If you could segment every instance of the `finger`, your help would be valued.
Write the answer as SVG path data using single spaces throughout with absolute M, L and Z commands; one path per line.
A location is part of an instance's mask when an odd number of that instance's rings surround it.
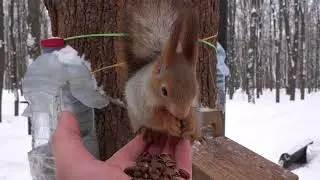
M 80 163 L 84 161 L 95 159 L 86 149 L 82 142 L 80 135 L 79 125 L 75 117 L 72 113 L 66 111 L 61 113 L 60 119 L 57 126 L 56 130 L 53 135 L 51 141 L 51 146 L 57 167 L 63 168 L 72 165 L 70 164 L 75 164 Z
M 175 151 L 175 157 L 177 162 L 177 166 L 179 169 L 183 169 L 189 173 L 192 174 L 192 148 L 189 140 L 183 139 L 181 140 L 180 140 L 176 146 Z
M 166 154 L 170 154 L 174 155 L 174 150 L 179 139 L 177 137 L 173 137 L 172 136 L 168 137 L 168 139 L 162 151 L 162 153 Z
M 143 136 L 139 135 L 138 135 L 122 148 L 116 152 L 113 156 L 106 161 L 107 162 L 117 165 L 119 167 L 124 170 L 126 168 L 133 165 L 135 161 L 141 153 L 145 150 L 147 145 L 143 138 Z
M 138 135 L 116 153 L 115 156 L 124 156 L 129 160 L 134 160 L 144 151 L 146 146 L 147 146 L 146 142 L 143 140 L 143 136 L 139 135 Z
M 149 149 L 148 147 L 148 152 L 151 154 L 160 154 L 162 151 L 167 141 L 168 137 L 165 135 L 161 135 L 159 139 L 157 139 L 159 140 L 150 145 Z

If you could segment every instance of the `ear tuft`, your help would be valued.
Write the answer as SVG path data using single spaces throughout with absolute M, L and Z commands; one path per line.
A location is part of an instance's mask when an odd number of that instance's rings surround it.
M 184 20 L 182 15 L 180 13 L 172 26 L 172 29 L 169 40 L 167 41 L 165 45 L 163 54 L 164 62 L 165 67 L 167 67 L 174 61 L 174 57 L 177 52 L 181 31 L 182 31 L 183 21 Z M 181 44 L 180 47 L 181 49 Z
M 189 8 L 184 10 L 184 23 L 181 36 L 182 40 L 182 48 L 183 54 L 187 60 L 193 63 L 197 60 L 198 41 L 199 27 L 199 20 L 198 15 L 195 11 L 194 9 Z
M 168 67 L 174 60 L 175 54 L 182 52 L 185 57 L 189 62 L 194 63 L 197 59 L 198 36 L 199 30 L 199 25 L 198 21 L 199 21 L 198 15 L 193 8 L 188 7 L 183 9 L 180 11 L 176 20 L 173 24 L 172 29 L 169 40 L 166 43 L 163 54 L 164 62 L 165 67 Z

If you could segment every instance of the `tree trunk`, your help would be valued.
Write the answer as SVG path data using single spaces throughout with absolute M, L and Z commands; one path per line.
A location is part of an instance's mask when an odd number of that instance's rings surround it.
M 49 23 L 47 11 L 45 6 L 42 2 L 40 5 L 40 12 L 41 16 L 40 20 L 41 24 L 41 37 L 45 39 L 49 37 Z
M 269 58 L 267 55 L 269 62 L 268 60 L 269 64 L 266 66 L 270 66 L 267 69 L 269 70 L 265 73 L 268 74 L 269 79 L 268 77 L 267 81 L 268 79 L 267 85 L 268 83 L 268 89 L 269 87 L 271 92 L 272 91 L 274 87 L 274 78 L 273 71 L 274 53 L 274 38 L 276 38 L 276 25 L 275 6 L 273 0 L 270 0 L 270 4 L 272 13 L 272 15 L 270 18 L 270 24 L 269 29 L 270 27 L 269 34 Z M 273 22 L 273 27 L 272 25 Z
M 228 1 L 222 0 L 220 0 L 219 2 L 219 6 L 220 24 L 224 25 L 223 26 L 219 26 L 219 35 L 218 40 L 221 45 L 224 49 L 230 49 L 226 46 L 228 46 L 227 41 L 228 43 L 228 38 L 229 38 L 227 34 L 228 34 L 228 30 L 226 25 L 228 24 L 228 18 L 230 18 L 230 12 L 232 12 L 235 10 L 227 8 L 230 6 L 227 6 L 234 3 L 228 3 Z M 228 13 L 229 11 L 229 15 L 228 17 Z
M 4 71 L 5 59 L 4 42 L 4 15 L 3 0 L 0 0 L 0 124 L 2 121 L 2 97 L 3 87 Z
M 23 78 L 25 71 L 26 73 L 28 62 L 28 49 L 27 45 L 28 33 L 28 28 L 27 26 L 28 22 L 27 15 L 28 17 L 27 5 L 27 1 L 25 0 L 21 3 L 21 24 L 21 29 L 20 31 L 22 40 L 21 43 L 22 58 L 20 62 L 20 68 L 19 68 L 21 72 L 20 83 L 20 87 L 19 85 L 21 95 L 23 95 L 22 85 L 21 80 Z
M 201 45 L 199 52 L 199 61 L 197 73 L 199 77 L 200 89 L 201 94 L 200 101 L 202 106 L 206 106 L 211 108 L 215 107 L 217 97 L 216 78 L 216 67 L 217 61 L 216 54 L 215 50 L 205 45 Z M 219 28 L 218 22 L 219 18 L 218 9 L 217 5 L 216 0 L 193 0 L 194 5 L 198 10 L 199 14 L 200 30 L 200 35 L 199 33 L 200 38 L 208 37 L 214 35 L 218 32 Z M 213 38 L 210 42 L 216 45 L 217 38 Z M 187 2 L 189 0 L 183 0 Z
M 309 60 L 306 63 L 306 71 L 307 69 L 306 76 L 306 82 L 308 90 L 308 94 L 312 93 L 311 92 L 311 84 L 312 78 L 311 80 L 312 68 L 311 64 L 312 60 L 311 62 L 312 57 L 311 42 L 308 42 L 308 47 L 306 60 L 307 59 Z M 310 26 L 309 24 L 309 29 L 311 29 Z
M 41 28 L 40 19 L 41 15 L 40 10 L 40 0 L 28 0 L 28 8 L 29 12 L 28 17 L 28 23 L 31 30 L 31 35 L 34 39 L 34 43 L 29 47 L 29 52 L 30 58 L 34 60 L 35 58 L 39 56 L 41 52 L 40 45 Z
M 268 84 L 271 91 L 273 90 L 274 86 L 274 79 L 273 63 L 276 58 L 274 55 L 274 49 L 277 49 L 276 43 L 277 33 L 276 19 L 275 4 L 273 0 L 270 0 L 270 3 L 272 14 L 270 18 L 270 26 L 269 45 L 269 65 L 268 70 L 270 71 L 266 73 L 268 74 L 269 72 L 269 76 L 270 78 Z M 273 27 L 272 25 L 273 22 Z M 275 53 L 276 55 L 276 50 Z
M 317 12 L 317 17 L 316 24 L 317 22 L 316 28 L 317 26 L 316 30 L 317 29 L 315 33 L 316 35 L 316 59 L 315 57 L 316 63 L 315 67 L 316 69 L 316 76 L 315 74 L 316 87 L 314 88 L 319 89 L 320 89 L 320 9 L 318 5 Z
M 76 0 L 58 0 L 54 1 L 48 0 L 44 0 L 50 16 L 52 25 L 52 35 L 65 38 L 71 36 L 95 33 L 116 33 L 119 26 L 117 17 L 124 7 L 123 1 L 117 1 L 101 0 L 97 1 L 85 0 L 80 1 Z M 126 114 L 126 110 L 114 104 L 110 104 L 106 108 L 95 111 L 96 128 L 99 143 L 100 159 L 103 160 L 107 159 L 126 143 L 133 135 L 130 122 Z M 86 59 L 90 61 L 92 70 L 96 69 L 117 63 L 117 61 L 113 45 L 114 39 L 110 37 L 104 38 L 96 38 L 80 39 L 72 41 L 69 44 L 79 52 L 79 55 L 85 55 Z M 112 70 L 100 72 L 95 74 L 98 86 L 102 86 L 106 94 L 114 98 L 122 99 L 122 90 L 120 84 L 119 71 L 112 69 Z
M 257 21 L 258 17 L 257 8 L 257 1 L 253 0 L 250 5 L 251 5 L 250 11 L 250 39 L 248 53 L 247 73 L 248 97 L 248 102 L 251 103 L 255 103 L 255 80 L 254 82 L 255 74 L 255 65 L 256 60 L 257 40 Z
M 295 78 L 294 71 L 295 65 L 292 48 L 291 41 L 291 36 L 289 19 L 288 4 L 287 0 L 280 0 L 280 7 L 283 11 L 283 14 L 285 26 L 286 41 L 287 47 L 287 55 L 289 67 L 288 68 L 288 85 L 287 89 L 288 93 L 290 96 L 290 100 L 295 100 L 292 98 L 294 98 L 293 94 L 295 89 L 294 88 L 294 83 L 295 81 L 294 76 Z
M 262 75 L 261 77 L 262 71 L 262 60 L 264 51 L 262 47 L 262 30 L 263 26 L 262 17 L 261 4 L 262 4 L 261 0 L 257 0 L 256 9 L 258 11 L 257 14 L 258 16 L 256 20 L 256 48 L 255 52 L 256 66 L 256 89 L 256 96 L 258 100 L 262 94 Z
M 282 27 L 283 21 L 282 23 L 283 15 L 283 11 L 284 10 L 280 9 L 278 19 L 278 28 L 279 26 L 276 36 L 276 43 L 275 41 L 276 49 L 276 71 L 276 103 L 279 103 L 280 101 L 280 89 L 281 85 L 280 68 L 280 64 L 282 41 L 282 34 L 283 30 Z M 275 16 L 274 19 L 274 26 L 276 26 Z M 280 2 L 281 4 L 281 1 Z
M 23 77 L 26 70 L 26 68 L 27 62 L 26 64 L 27 56 L 27 49 L 26 44 L 25 46 L 27 40 L 26 25 L 26 20 L 25 11 L 26 1 L 22 0 L 24 1 L 17 1 L 16 4 L 17 20 L 16 18 L 17 25 L 15 26 L 18 31 L 16 34 L 17 34 L 16 42 L 17 46 L 17 81 L 18 83 L 17 88 L 19 91 L 21 95 L 23 95 L 22 90 L 22 77 Z
M 15 15 L 14 12 L 15 0 L 12 0 L 9 9 L 9 16 L 11 20 L 11 22 L 9 28 L 11 47 L 11 52 L 10 61 L 11 61 L 10 65 L 10 70 L 11 74 L 10 78 L 12 79 L 11 83 L 12 87 L 12 89 L 14 92 L 15 96 L 14 107 L 14 115 L 17 116 L 18 116 L 19 108 L 19 103 L 16 101 L 19 101 L 19 96 L 16 95 L 16 94 L 18 91 L 18 87 L 17 68 L 17 49 L 15 40 L 14 35 L 14 19 Z
M 226 60 L 226 62 L 228 66 L 230 71 L 230 76 L 226 79 L 228 79 L 227 84 L 228 89 L 229 99 L 233 99 L 233 97 L 235 90 L 235 79 L 236 73 L 235 60 L 236 62 L 235 55 L 235 38 L 233 37 L 235 34 L 235 12 L 236 8 L 235 4 L 236 2 L 235 0 L 231 0 L 229 4 L 227 1 L 223 1 L 223 3 L 228 3 L 228 18 L 229 23 L 223 25 L 228 27 L 227 30 L 227 41 L 228 47 L 229 48 L 225 49 L 227 53 Z M 221 20 L 223 17 L 224 16 L 221 16 Z M 220 24 L 222 25 L 222 21 Z M 220 6 L 221 8 L 221 3 Z M 221 14 L 221 9 L 220 12 Z
M 305 46 L 306 48 L 305 39 L 305 27 L 306 29 L 305 22 L 305 11 L 306 3 L 305 1 L 301 2 L 300 0 L 299 5 L 299 11 L 301 23 L 300 30 L 301 28 L 300 41 L 300 62 L 300 99 L 303 100 L 304 100 L 305 96 Z
M 297 77 L 296 79 L 297 73 L 298 62 L 299 54 L 299 50 L 298 52 L 299 46 L 299 5 L 298 7 L 299 0 L 294 0 L 294 29 L 293 46 L 293 61 L 291 64 L 291 73 L 292 71 L 291 78 L 291 86 L 290 84 L 291 89 L 290 100 L 293 101 L 295 100 L 295 95 L 296 83 Z

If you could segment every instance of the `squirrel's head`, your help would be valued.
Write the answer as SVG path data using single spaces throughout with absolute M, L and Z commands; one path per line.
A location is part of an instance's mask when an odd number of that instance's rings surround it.
M 149 84 L 151 95 L 151 101 L 155 101 L 153 104 L 161 106 L 165 108 L 174 116 L 180 119 L 182 119 L 186 117 L 190 111 L 190 109 L 197 97 L 198 91 L 198 84 L 196 74 L 196 69 L 198 57 L 198 19 L 196 14 L 192 11 L 183 11 L 178 17 L 173 26 L 171 34 L 164 47 L 162 52 L 157 58 L 153 67 L 153 74 Z

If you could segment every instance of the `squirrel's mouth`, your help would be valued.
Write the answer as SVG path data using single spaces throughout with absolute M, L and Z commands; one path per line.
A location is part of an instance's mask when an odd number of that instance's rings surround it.
M 167 106 L 165 107 L 166 111 L 176 118 L 179 119 L 183 120 L 184 119 L 187 117 L 190 111 L 190 107 L 181 107 L 174 105 L 172 106 Z
M 171 109 L 169 107 L 164 105 L 165 106 L 158 107 L 159 109 L 160 110 L 165 112 L 169 114 L 177 119 L 179 119 L 178 115 L 177 117 L 176 114 L 169 110 Z

